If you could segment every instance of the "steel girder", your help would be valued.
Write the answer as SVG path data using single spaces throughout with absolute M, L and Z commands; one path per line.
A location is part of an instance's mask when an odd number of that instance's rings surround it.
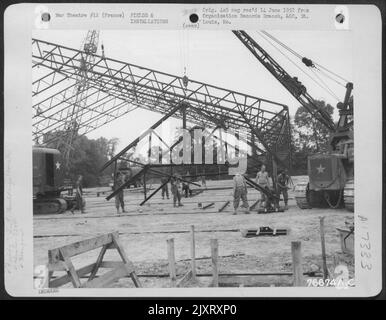
M 78 135 L 86 134 L 124 115 L 138 107 L 165 114 L 174 108 L 176 104 L 184 103 L 189 106 L 185 111 L 187 120 L 194 124 L 209 127 L 219 126 L 226 129 L 237 130 L 243 129 L 256 136 L 260 146 L 280 162 L 276 154 L 280 145 L 285 146 L 288 154 L 290 138 L 288 109 L 286 105 L 193 80 L 185 87 L 181 77 L 101 56 L 95 55 L 94 62 L 85 69 L 87 80 L 87 86 L 83 86 L 78 89 L 88 91 L 80 96 L 86 101 L 77 115 Z M 50 142 L 50 134 L 56 133 L 52 139 L 57 139 L 58 133 L 64 133 L 69 129 L 65 127 L 71 117 L 77 76 L 81 67 L 82 51 L 33 38 L 32 44 L 33 74 L 32 92 L 33 104 L 33 136 L 36 141 Z M 182 113 L 176 112 L 173 117 L 182 119 Z

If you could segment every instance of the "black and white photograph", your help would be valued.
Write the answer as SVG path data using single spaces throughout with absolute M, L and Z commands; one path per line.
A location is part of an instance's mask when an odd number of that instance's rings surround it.
M 205 296 L 210 289 L 226 290 L 299 288 L 314 290 L 334 289 L 338 294 L 359 288 L 363 278 L 358 275 L 358 268 L 370 271 L 375 263 L 371 259 L 369 234 L 363 235 L 364 226 L 369 217 L 362 211 L 356 181 L 358 150 L 354 150 L 357 125 L 357 110 L 376 106 L 357 106 L 358 57 L 355 52 L 360 48 L 354 30 L 338 26 L 349 22 L 347 8 L 337 10 L 330 28 L 301 28 L 269 27 L 268 22 L 285 19 L 307 19 L 311 13 L 307 6 L 294 9 L 277 6 L 213 7 L 185 8 L 183 26 L 163 28 L 162 15 L 155 10 L 87 10 L 66 10 L 63 16 L 54 10 L 38 9 L 44 27 L 31 29 L 29 48 L 30 100 L 31 104 L 29 142 L 21 141 L 18 147 L 31 154 L 30 167 L 23 168 L 31 179 L 28 189 L 32 241 L 27 245 L 32 254 L 30 279 L 34 289 L 43 294 L 65 293 L 77 289 L 104 289 L 119 294 L 121 289 L 130 289 L 130 296 L 143 289 L 171 289 L 175 297 L 195 289 L 196 296 Z M 84 27 L 50 28 L 50 23 L 65 18 L 70 21 L 78 19 L 128 19 L 132 23 L 159 24 L 159 28 L 109 28 L 88 23 Z M 237 16 L 248 20 L 246 27 L 235 23 L 230 27 L 205 29 L 217 19 L 232 19 Z M 251 28 L 252 18 L 269 21 Z M 11 232 L 18 233 L 18 226 L 12 221 Z M 361 232 L 359 252 L 356 232 Z M 15 191 L 14 181 L 6 176 Z M 375 210 L 371 216 L 381 216 Z M 26 236 L 21 242 L 30 242 Z
M 72 251 L 80 241 L 79 250 L 102 250 L 96 262 L 79 276 L 53 279 L 53 286 L 67 282 L 78 287 L 106 285 L 95 276 L 102 273 L 108 239 L 112 244 L 111 233 L 117 232 L 126 259 L 132 262 L 133 283 L 117 268 L 115 286 L 143 285 L 153 287 L 188 286 L 290 286 L 294 280 L 289 274 L 299 267 L 299 282 L 329 278 L 338 269 L 346 269 L 345 281 L 355 284 L 353 251 L 354 172 L 353 101 L 352 65 L 350 33 L 329 32 L 207 31 L 77 31 L 36 31 L 32 44 L 33 145 L 34 261 L 35 266 L 68 261 L 67 268 L 76 268 L 61 248 Z M 91 265 L 91 254 L 79 254 L 76 261 L 81 266 Z M 95 247 L 86 247 L 89 235 L 98 235 Z M 304 266 L 293 266 L 294 254 L 304 259 Z M 59 251 L 47 262 L 51 248 Z M 302 239 L 290 246 L 292 238 Z M 310 47 L 316 37 L 319 42 Z

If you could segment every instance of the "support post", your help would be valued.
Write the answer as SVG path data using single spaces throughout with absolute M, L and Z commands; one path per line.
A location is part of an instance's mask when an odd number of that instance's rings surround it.
M 212 285 L 214 287 L 218 287 L 219 283 L 218 265 L 218 240 L 216 239 L 211 239 L 211 246 L 212 266 L 212 270 L 213 274 Z
M 321 244 L 322 254 L 323 272 L 323 278 L 325 281 L 328 277 L 328 272 L 326 260 L 325 240 L 324 223 L 324 221 L 325 217 L 323 216 L 324 217 L 319 217 L 320 221 L 320 226 Z
M 113 191 L 115 191 L 118 183 L 117 178 L 117 164 L 118 160 L 114 161 L 114 172 L 113 176 L 114 174 L 113 179 Z
M 118 161 L 117 159 L 114 163 L 114 180 L 115 182 L 117 171 L 117 161 Z
M 186 129 L 186 107 L 184 107 L 186 106 L 182 107 L 181 112 L 182 110 L 182 125 L 183 129 Z
M 168 257 L 169 273 L 172 283 L 173 286 L 177 285 L 176 284 L 176 274 L 175 259 L 174 242 L 174 238 L 169 238 L 171 239 L 167 239 L 167 247 Z
M 146 181 L 146 170 L 147 172 L 146 168 L 143 173 L 143 179 L 144 195 L 144 200 L 146 200 L 147 196 Z
M 291 242 L 292 261 L 293 267 L 293 285 L 294 287 L 298 287 L 303 286 L 304 283 L 303 278 L 302 259 L 301 248 L 301 242 L 299 241 L 295 241 Z
M 151 152 L 152 144 L 152 132 L 149 133 L 148 144 L 149 144 L 148 151 L 148 163 L 151 163 L 151 159 L 152 151 Z
M 277 164 L 275 160 L 276 159 L 272 159 L 272 181 L 274 190 L 277 190 L 277 174 L 278 176 L 277 168 Z
M 191 262 L 192 280 L 195 281 L 196 279 L 196 268 L 195 251 L 195 232 L 194 225 L 191 225 Z

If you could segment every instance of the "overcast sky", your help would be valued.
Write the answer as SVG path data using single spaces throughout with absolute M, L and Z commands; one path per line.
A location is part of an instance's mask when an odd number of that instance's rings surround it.
M 290 115 L 294 115 L 300 103 L 268 72 L 237 38 L 231 31 L 136 31 L 109 30 L 100 32 L 99 44 L 103 43 L 106 57 L 112 58 L 169 73 L 182 76 L 185 68 L 188 78 L 289 105 Z M 274 36 L 301 55 L 309 58 L 346 79 L 352 81 L 353 76 L 351 35 L 349 31 L 268 31 Z M 159 119 L 162 115 L 138 109 L 88 134 L 88 138 L 97 138 L 101 136 L 108 138 L 118 137 L 120 141 L 118 150 L 130 143 L 133 139 Z M 324 100 L 335 107 L 337 100 L 322 89 L 261 36 L 257 31 L 247 31 L 290 75 L 295 76 L 306 86 L 308 91 L 314 99 Z M 49 30 L 41 30 L 34 33 L 35 38 L 79 49 L 86 34 L 86 30 L 69 30 L 65 31 Z M 319 75 L 339 98 L 343 99 L 345 91 L 343 87 Z M 279 47 L 290 59 L 316 79 L 294 55 Z M 176 120 L 172 120 L 173 125 L 180 124 Z M 333 118 L 337 117 L 336 110 Z

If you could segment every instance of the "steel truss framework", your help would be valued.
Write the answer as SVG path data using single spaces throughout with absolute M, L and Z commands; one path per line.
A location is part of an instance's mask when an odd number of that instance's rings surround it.
M 83 70 L 88 84 L 78 89 L 88 88 L 86 93 L 80 96 L 86 101 L 77 115 L 78 135 L 84 135 L 118 118 L 139 107 L 177 118 L 186 117 L 186 120 L 194 124 L 206 127 L 219 127 L 236 131 L 244 128 L 249 134 L 248 140 L 253 135 L 258 143 L 260 152 L 265 153 L 283 165 L 288 166 L 290 138 L 290 130 L 288 109 L 285 105 L 196 81 L 190 80 L 186 88 L 181 77 L 101 56 L 95 55 L 94 62 L 87 66 L 87 70 Z M 32 92 L 33 102 L 33 136 L 35 141 L 49 143 L 68 132 L 66 125 L 71 118 L 77 75 L 82 67 L 82 51 L 33 38 L 32 44 L 33 74 Z

